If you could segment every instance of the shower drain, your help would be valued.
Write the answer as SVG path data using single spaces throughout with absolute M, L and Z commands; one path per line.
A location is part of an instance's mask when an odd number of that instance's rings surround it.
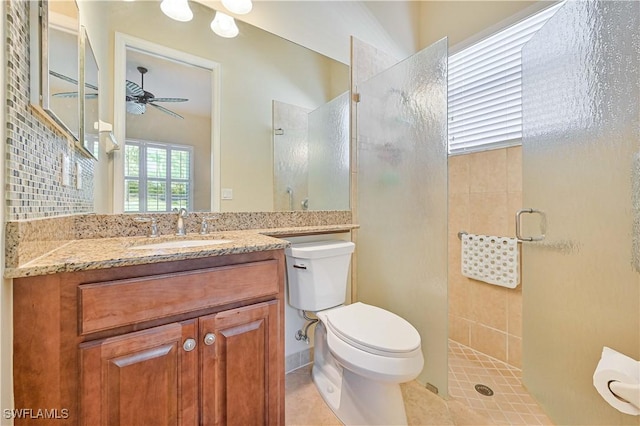
M 482 384 L 476 384 L 474 387 L 477 392 L 485 396 L 493 396 L 494 394 L 493 390 L 487 386 Z

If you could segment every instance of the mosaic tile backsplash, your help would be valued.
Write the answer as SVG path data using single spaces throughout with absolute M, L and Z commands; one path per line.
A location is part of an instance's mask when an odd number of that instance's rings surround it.
M 6 179 L 5 196 L 8 220 L 32 219 L 89 212 L 93 211 L 93 176 L 95 161 L 85 156 L 69 141 L 32 108 L 30 104 L 30 82 L 29 9 L 32 1 L 6 1 L 6 84 L 7 96 L 5 108 L 6 116 Z M 61 183 L 62 154 L 70 157 L 71 171 L 71 185 L 65 187 Z M 80 163 L 82 171 L 82 189 L 76 189 L 75 163 Z

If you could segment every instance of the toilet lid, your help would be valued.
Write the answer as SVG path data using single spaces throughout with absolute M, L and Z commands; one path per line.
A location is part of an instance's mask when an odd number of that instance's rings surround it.
M 374 352 L 381 352 L 398 355 L 414 351 L 420 347 L 421 339 L 416 329 L 407 321 L 395 314 L 377 307 L 358 302 L 327 312 L 327 325 L 339 338 L 364 350 L 370 349 Z

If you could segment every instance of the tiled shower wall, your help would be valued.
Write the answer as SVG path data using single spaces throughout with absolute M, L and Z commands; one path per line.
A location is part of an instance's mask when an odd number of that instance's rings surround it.
M 95 160 L 86 157 L 80 152 L 48 122 L 32 109 L 30 102 L 29 21 L 29 8 L 33 2 L 18 0 L 6 2 L 6 73 L 6 83 L 7 96 L 5 108 L 7 133 L 6 138 L 6 181 L 5 196 L 8 220 L 30 219 L 93 211 L 93 173 Z M 68 155 L 71 161 L 71 178 L 69 186 L 62 186 L 61 181 L 62 154 Z M 76 189 L 76 161 L 82 166 L 82 189 Z
M 509 289 L 466 278 L 460 273 L 460 241 L 457 236 L 458 231 L 463 230 L 472 233 L 505 236 L 515 236 L 515 213 L 522 208 L 522 148 L 518 146 L 502 149 L 450 157 L 449 165 L 449 338 L 521 369 L 522 327 L 522 282 L 516 289 Z

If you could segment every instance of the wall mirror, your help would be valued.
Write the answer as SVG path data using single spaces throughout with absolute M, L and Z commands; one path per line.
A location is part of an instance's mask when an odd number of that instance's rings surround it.
M 99 71 L 97 61 L 85 28 L 82 26 L 81 35 L 81 64 L 81 88 L 82 98 L 84 104 L 82 110 L 84 116 L 82 129 L 83 141 L 83 145 L 86 151 L 96 158 L 98 155 L 99 133 Z
M 218 64 L 141 40 L 122 36 L 117 38 L 117 46 L 124 37 L 126 74 L 114 83 L 117 93 L 125 94 L 124 102 L 120 99 L 120 111 L 125 120 L 124 171 L 124 212 L 161 212 L 183 207 L 190 211 L 219 210 L 213 201 L 213 181 L 219 182 L 219 174 L 211 172 L 220 169 L 219 132 L 215 131 L 218 119 L 213 108 L 217 97 Z M 176 85 L 175 79 L 182 80 Z
M 83 117 L 83 103 L 80 84 L 83 71 L 81 60 L 81 43 L 78 4 L 74 1 L 44 1 L 32 2 L 30 21 L 31 31 L 30 35 L 31 65 L 31 104 L 57 128 L 70 139 L 86 154 L 90 155 L 82 143 L 84 126 Z
M 206 166 L 195 165 L 193 187 L 194 194 L 210 185 L 211 200 L 195 195 L 194 210 L 245 211 L 276 211 L 274 152 L 273 102 L 277 101 L 314 111 L 349 89 L 349 67 L 303 47 L 243 22 L 237 22 L 240 32 L 236 38 L 228 39 L 215 35 L 209 27 L 215 13 L 213 9 L 196 2 L 189 3 L 194 16 L 191 22 L 175 22 L 162 13 L 158 2 L 80 2 L 80 8 L 89 34 L 101 69 L 115 69 L 111 81 L 103 80 L 100 86 L 100 96 L 113 100 L 113 121 L 116 138 L 123 142 L 128 138 L 147 143 L 161 142 L 179 145 L 194 145 L 189 132 L 176 130 L 186 125 L 189 105 L 193 98 L 188 87 L 193 81 L 188 71 L 194 64 L 186 64 L 182 71 L 163 71 L 163 65 L 149 59 L 135 59 L 135 53 L 140 51 L 175 62 L 173 55 L 150 51 L 134 43 L 118 43 L 118 34 L 130 39 L 136 39 L 218 64 L 218 79 L 199 92 L 210 94 L 211 116 L 199 115 L 211 124 L 206 136 L 210 141 L 211 150 L 197 157 L 206 162 Z M 136 185 L 125 190 L 125 177 L 134 178 L 125 167 L 126 148 L 113 153 L 113 185 L 111 189 L 113 213 L 124 212 L 126 192 Z M 137 114 L 126 87 L 126 79 L 141 87 L 144 74 L 144 90 L 159 98 L 187 98 L 190 102 L 154 102 L 158 105 L 185 117 L 180 120 L 156 107 L 146 106 L 144 114 Z M 333 205 L 324 203 L 316 209 L 348 209 L 348 198 Z M 116 39 L 113 57 L 108 50 L 111 41 Z M 135 135 L 127 130 L 135 122 L 137 129 Z M 107 196 L 108 191 L 97 191 L 96 197 Z M 345 173 L 344 185 L 347 189 L 349 173 Z M 297 201 L 293 209 L 299 210 L 303 207 Z M 141 73 L 138 67 L 146 68 L 147 72 Z M 103 121 L 112 121 L 107 114 Z M 165 140 L 155 140 L 165 135 Z M 315 208 L 312 201 L 308 208 Z
M 75 2 L 56 2 L 42 1 L 33 3 L 31 9 L 31 26 L 32 30 L 31 43 L 32 56 L 31 60 L 32 102 L 36 107 L 41 107 L 56 125 L 78 141 L 80 126 L 79 120 L 80 104 L 78 93 L 79 89 L 79 12 Z

